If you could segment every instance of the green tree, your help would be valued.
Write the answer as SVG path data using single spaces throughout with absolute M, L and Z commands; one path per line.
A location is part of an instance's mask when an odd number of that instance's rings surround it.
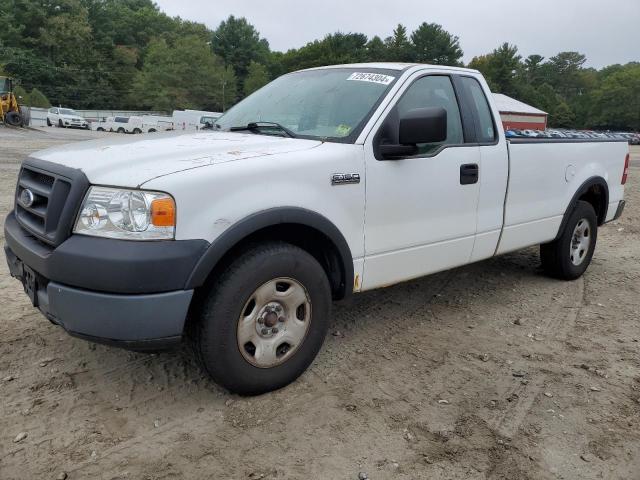
M 167 111 L 178 109 L 199 109 L 216 110 L 225 109 L 227 100 L 236 96 L 236 80 L 225 67 L 220 59 L 212 54 L 208 44 L 196 35 L 179 38 L 172 46 L 164 39 L 153 39 L 148 48 L 148 52 L 144 60 L 144 65 L 134 84 L 132 103 L 142 108 Z
M 21 86 L 19 85 L 14 87 L 14 95 L 15 95 L 17 99 L 19 104 L 29 106 L 31 106 L 31 101 L 28 92 Z
M 537 85 L 545 80 L 545 76 L 544 57 L 540 55 L 534 54 L 526 58 L 524 62 L 524 72 L 526 81 L 533 86 Z
M 552 109 L 549 120 L 550 125 L 559 128 L 575 128 L 576 116 L 570 106 L 564 101 L 560 100 L 558 104 Z
M 29 94 L 29 105 L 32 107 L 47 108 L 51 107 L 51 104 L 47 97 L 39 90 L 37 88 L 33 88 Z
M 476 57 L 470 62 L 470 67 L 477 69 L 483 73 L 489 82 L 494 91 L 505 94 L 509 96 L 517 98 L 522 93 L 522 84 L 521 79 L 523 67 L 517 47 L 507 43 L 506 42 L 490 54 L 480 57 Z
M 412 46 L 407 34 L 407 30 L 405 26 L 400 23 L 393 32 L 393 35 L 385 40 L 386 49 L 388 54 L 388 60 L 398 62 L 409 62 L 413 61 L 414 53 L 412 50 Z
M 549 79 L 556 91 L 566 99 L 570 99 L 580 94 L 584 93 L 583 84 L 582 68 L 586 61 L 586 57 L 578 52 L 562 52 L 557 55 L 549 59 L 548 65 Z
M 333 65 L 366 61 L 368 55 L 367 46 L 367 39 L 366 35 L 358 33 L 334 33 L 326 36 L 321 40 L 311 42 L 297 50 L 290 50 L 282 57 L 282 65 L 286 71 L 290 71 L 327 65 Z
M 632 63 L 615 71 L 604 78 L 599 88 L 594 91 L 591 97 L 592 108 L 590 118 L 594 125 L 605 128 L 640 131 L 640 64 Z
M 269 82 L 269 75 L 266 67 L 263 65 L 256 62 L 251 62 L 249 66 L 247 76 L 245 80 L 244 89 L 245 96 L 247 96 L 261 88 Z
M 88 17 L 88 11 L 76 0 L 66 0 L 59 5 L 59 14 L 47 17 L 40 29 L 39 42 L 42 47 L 47 50 L 49 58 L 55 62 L 75 63 L 82 64 L 87 57 L 86 47 L 80 49 L 79 46 L 91 45 L 91 28 Z
M 374 36 L 366 45 L 366 55 L 367 61 L 374 62 L 380 62 L 388 60 L 388 52 L 384 42 L 379 36 Z
M 245 79 L 248 73 L 249 66 L 253 60 L 264 65 L 268 62 L 270 50 L 268 42 L 260 37 L 259 31 L 244 18 L 237 18 L 232 15 L 227 20 L 222 22 L 212 35 L 212 46 L 213 52 L 224 60 L 226 66 L 232 66 L 238 79 L 238 91 L 242 91 Z
M 424 22 L 414 31 L 411 36 L 413 55 L 413 60 L 417 62 L 444 65 L 460 66 L 463 53 L 459 42 L 459 38 L 444 30 L 442 26 L 434 23 L 428 23 Z

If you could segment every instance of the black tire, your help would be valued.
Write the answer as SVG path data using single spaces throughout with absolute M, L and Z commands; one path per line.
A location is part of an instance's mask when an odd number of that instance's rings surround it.
M 100 132 L 104 132 L 105 131 L 104 128 L 100 127 L 99 126 L 96 130 Z
M 133 131 L 134 134 L 141 134 L 142 132 L 142 130 L 138 128 L 135 128 Z
M 199 316 L 192 325 L 190 336 L 195 353 L 202 366 L 216 382 L 232 392 L 243 395 L 256 395 L 282 388 L 297 379 L 310 365 L 322 346 L 328 329 L 331 306 L 331 290 L 325 271 L 315 258 L 301 248 L 282 242 L 270 242 L 252 248 L 244 252 L 220 275 L 215 279 L 203 301 Z M 261 368 L 250 363 L 241 351 L 238 342 L 238 322 L 257 289 L 269 282 L 283 277 L 293 279 L 305 288 L 311 307 L 309 322 L 304 338 L 290 357 L 279 364 L 268 368 Z
M 575 280 L 581 277 L 590 265 L 597 244 L 598 222 L 596 213 L 592 205 L 584 201 L 578 201 L 565 226 L 559 238 L 553 242 L 540 246 L 540 255 L 543 269 L 549 275 L 555 278 L 566 280 Z M 572 244 L 574 240 L 574 233 L 579 222 L 587 221 L 588 226 L 589 246 L 583 250 L 578 249 L 574 254 L 574 258 L 580 262 L 577 266 L 572 259 Z
M 122 134 L 126 133 L 124 129 L 124 128 L 121 127 L 117 129 L 117 133 Z
M 17 112 L 8 112 L 5 116 L 5 122 L 9 125 L 16 127 L 22 126 L 22 116 Z
M 50 127 L 52 126 L 52 124 L 49 118 L 47 118 L 47 126 Z
M 149 129 L 148 133 L 155 133 L 157 132 L 156 129 L 152 129 L 154 128 L 150 129 Z
M 60 118 L 58 121 L 58 127 L 61 128 L 65 128 L 62 120 Z

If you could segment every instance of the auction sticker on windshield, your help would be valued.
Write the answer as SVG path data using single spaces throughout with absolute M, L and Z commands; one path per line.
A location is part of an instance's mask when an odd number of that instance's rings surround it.
M 382 74 L 371 73 L 359 72 L 355 72 L 346 80 L 353 81 L 360 81 L 367 82 L 376 83 L 384 85 L 390 85 L 395 79 L 395 77 Z

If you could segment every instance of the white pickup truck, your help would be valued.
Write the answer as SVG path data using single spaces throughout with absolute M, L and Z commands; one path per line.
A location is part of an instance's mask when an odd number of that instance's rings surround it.
M 162 349 L 188 338 L 207 372 L 230 391 L 255 395 L 288 385 L 309 366 L 320 349 L 329 325 L 331 303 L 357 292 L 379 288 L 539 244 L 543 268 L 554 277 L 572 281 L 584 274 L 593 256 L 599 227 L 622 215 L 629 157 L 627 142 L 528 138 L 506 141 L 489 88 L 479 72 L 449 67 L 400 64 L 360 64 L 313 69 L 285 75 L 242 101 L 218 120 L 214 131 L 175 134 L 158 138 L 113 138 L 45 150 L 25 159 L 19 174 L 14 207 L 5 222 L 6 254 L 12 275 L 21 281 L 27 294 L 47 318 L 75 336 L 138 350 Z

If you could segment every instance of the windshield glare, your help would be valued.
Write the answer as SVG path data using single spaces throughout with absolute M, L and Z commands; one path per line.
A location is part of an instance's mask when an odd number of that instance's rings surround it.
M 238 104 L 217 120 L 218 129 L 227 130 L 234 127 L 242 127 L 254 122 L 275 122 L 287 128 L 297 136 L 305 138 L 319 138 L 338 141 L 353 141 L 379 103 L 398 77 L 400 72 L 390 70 L 354 69 L 326 69 L 298 72 L 280 77 Z

